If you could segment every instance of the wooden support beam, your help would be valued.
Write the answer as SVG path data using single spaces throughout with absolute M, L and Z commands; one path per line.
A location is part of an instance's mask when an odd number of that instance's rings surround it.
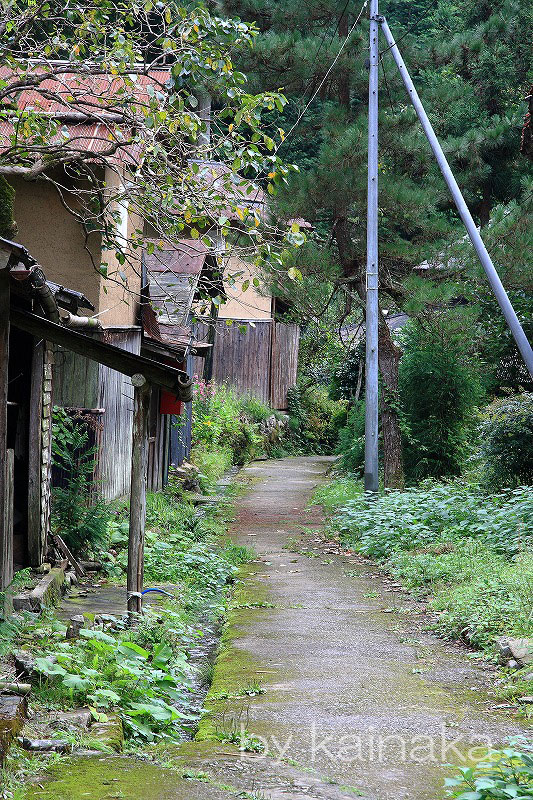
M 128 611 L 131 615 L 142 612 L 142 597 L 144 570 L 144 549 L 146 506 L 146 493 L 148 454 L 148 424 L 151 389 L 151 385 L 142 374 L 132 375 L 132 383 L 134 387 L 134 405 L 130 507 L 129 539 L 128 546 L 127 591 Z
M 4 269 L 0 269 L 0 592 L 11 582 L 13 573 L 12 554 L 12 533 L 10 520 L 11 516 L 7 509 L 8 493 L 7 419 L 9 352 L 10 302 L 9 273 Z
M 36 568 L 42 561 L 41 499 L 42 481 L 41 469 L 42 465 L 42 432 L 44 357 L 45 345 L 43 341 L 34 344 L 31 368 L 30 401 L 29 414 L 29 429 L 28 434 L 30 445 L 28 453 L 28 506 L 28 539 L 27 537 L 29 563 Z
M 13 581 L 14 572 L 13 541 L 13 523 L 14 501 L 14 449 L 6 449 L 6 455 L 5 472 L 6 472 L 5 495 L 5 502 L 3 512 L 4 520 L 5 542 L 3 549 L 3 564 L 2 569 L 6 587 Z
M 60 535 L 57 534 L 52 537 L 54 544 L 64 558 L 66 558 L 73 568 L 77 577 L 82 578 L 86 576 L 86 572 L 81 564 L 74 556 Z
M 172 392 L 183 402 L 192 400 L 192 381 L 184 371 L 160 363 L 151 359 L 130 352 L 56 323 L 19 309 L 11 309 L 11 323 L 35 336 L 60 345 L 66 349 L 102 364 L 130 377 L 140 373 L 150 382 Z

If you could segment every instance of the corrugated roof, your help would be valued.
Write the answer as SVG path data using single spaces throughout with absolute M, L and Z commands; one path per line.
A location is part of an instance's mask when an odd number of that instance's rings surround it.
M 139 111 L 148 99 L 147 86 L 151 85 L 162 90 L 170 75 L 168 70 L 155 70 L 145 75 L 135 76 L 135 86 L 128 85 L 122 76 L 102 75 L 90 75 L 66 72 L 57 77 L 43 79 L 38 89 L 25 89 L 4 100 L 4 105 L 0 107 L 0 113 L 5 112 L 0 124 L 0 147 L 6 149 L 12 145 L 12 138 L 15 134 L 15 125 L 6 115 L 16 101 L 18 111 L 40 112 L 61 123 L 59 133 L 48 140 L 48 144 L 60 145 L 64 143 L 66 148 L 97 154 L 105 152 L 111 144 L 120 144 L 119 152 L 123 152 L 130 159 L 137 160 L 141 150 L 141 144 L 129 141 L 131 132 L 118 123 L 117 118 L 123 108 L 129 117 L 132 113 L 132 94 L 135 93 L 139 104 Z M 17 83 L 18 77 L 8 67 L 0 66 L 0 78 L 9 83 L 10 78 Z M 38 75 L 45 71 L 41 64 L 29 71 Z M 84 114 L 97 119 L 78 120 L 74 117 Z
M 189 314 L 202 269 L 209 249 L 200 240 L 184 239 L 179 241 L 174 246 L 164 245 L 160 250 L 155 242 L 154 252 L 144 254 L 144 261 L 148 278 L 151 303 L 156 315 L 158 323 L 183 330 L 187 328 Z

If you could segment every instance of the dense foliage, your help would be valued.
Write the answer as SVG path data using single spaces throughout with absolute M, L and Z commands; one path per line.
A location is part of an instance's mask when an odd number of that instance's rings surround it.
M 480 432 L 480 458 L 489 482 L 496 486 L 510 486 L 533 483 L 533 394 L 525 394 L 495 401 L 485 412 Z
M 364 469 L 365 443 L 365 405 L 363 400 L 353 404 L 347 415 L 346 424 L 340 429 L 337 447 L 337 451 L 340 455 L 338 466 L 341 470 L 351 474 L 361 474 Z
M 209 480 L 217 480 L 231 465 L 242 465 L 256 457 L 264 455 L 269 444 L 265 429 L 265 422 L 273 417 L 277 423 L 282 423 L 282 416 L 251 395 L 240 396 L 232 388 L 196 378 L 194 388 L 192 427 L 192 459 Z
M 533 539 L 533 498 L 529 489 L 524 488 L 487 496 L 480 487 L 459 481 L 448 484 L 426 482 L 418 488 L 388 493 L 375 500 L 370 499 L 356 482 L 345 479 L 317 493 L 317 501 L 324 502 L 335 512 L 331 523 L 345 545 L 365 556 L 376 559 L 411 589 L 431 596 L 430 605 L 438 614 L 433 626 L 446 635 L 466 638 L 470 644 L 491 648 L 498 633 L 524 635 L 531 632 L 530 610 L 533 599 L 533 559 L 529 553 Z
M 457 800 L 486 800 L 506 798 L 522 798 L 528 800 L 533 794 L 533 756 L 531 744 L 525 737 L 519 737 L 510 741 L 506 747 L 499 751 L 490 751 L 482 761 L 477 763 L 474 767 L 461 767 L 456 777 L 446 779 L 445 785 L 449 788 L 447 794 Z
M 283 442 L 288 452 L 330 454 L 334 452 L 336 445 L 340 428 L 346 418 L 346 412 L 345 403 L 332 400 L 324 387 L 298 385 L 288 391 L 290 439 Z
M 52 490 L 52 508 L 51 521 L 53 532 L 60 534 L 72 551 L 86 555 L 105 544 L 107 536 L 107 526 L 110 519 L 109 507 L 100 496 L 98 483 L 95 479 L 97 448 L 89 446 L 89 435 L 88 422 L 80 418 L 73 418 L 62 408 L 54 408 L 52 448 L 55 484 Z
M 439 477 L 459 474 L 473 426 L 473 413 L 483 395 L 479 362 L 468 352 L 469 317 L 464 313 L 435 311 L 407 324 L 402 331 L 403 356 L 400 362 L 399 377 L 400 400 L 406 424 L 406 471 L 408 479 L 416 481 L 426 477 Z

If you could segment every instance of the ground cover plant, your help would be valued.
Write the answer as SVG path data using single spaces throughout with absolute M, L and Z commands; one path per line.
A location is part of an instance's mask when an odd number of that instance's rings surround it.
M 489 800 L 493 798 L 521 798 L 525 800 L 533 797 L 533 758 L 531 745 L 522 737 L 510 741 L 506 747 L 499 751 L 491 751 L 482 761 L 477 763 L 475 767 L 463 767 L 455 777 L 446 779 L 447 794 L 457 800 Z
M 65 639 L 66 625 L 50 613 L 37 620 L 30 614 L 12 624 L 12 641 L 31 652 L 41 678 L 33 693 L 34 703 L 66 708 L 88 705 L 96 717 L 114 712 L 122 717 L 127 737 L 137 741 L 151 741 L 160 737 L 181 737 L 183 727 L 194 723 L 190 697 L 194 673 L 188 661 L 189 651 L 201 640 L 201 620 L 220 620 L 225 612 L 238 565 L 253 557 L 252 552 L 223 539 L 233 510 L 227 501 L 222 501 L 218 509 L 198 512 L 189 504 L 175 501 L 172 488 L 164 492 L 148 494 L 145 563 L 145 585 L 165 586 L 172 596 L 154 607 L 147 606 L 143 615 L 132 627 L 123 619 L 110 616 L 95 624 L 91 615 L 86 615 L 87 623 L 76 640 Z M 127 523 L 124 508 L 119 508 L 109 530 L 109 551 L 105 563 L 110 579 L 123 583 L 127 560 Z
M 265 453 L 269 446 L 264 423 L 272 416 L 280 422 L 284 417 L 253 396 L 249 395 L 240 396 L 232 388 L 212 382 L 206 382 L 196 376 L 194 388 L 192 427 L 192 459 L 209 482 L 217 481 L 232 465 L 242 465 Z
M 415 592 L 428 596 L 429 606 L 436 613 L 434 628 L 444 635 L 463 638 L 474 646 L 493 652 L 496 638 L 500 634 L 531 635 L 533 628 L 531 609 L 533 602 L 533 558 L 530 552 L 533 535 L 533 497 L 529 487 L 524 487 L 487 495 L 479 486 L 458 481 L 443 483 L 427 481 L 417 487 L 401 492 L 389 492 L 372 501 L 356 480 L 345 478 L 317 491 L 315 502 L 323 503 L 331 513 L 331 526 L 349 548 L 381 563 L 387 570 Z

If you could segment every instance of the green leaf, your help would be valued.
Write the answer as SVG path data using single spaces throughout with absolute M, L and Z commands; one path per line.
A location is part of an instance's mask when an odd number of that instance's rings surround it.
M 170 647 L 165 643 L 160 643 L 153 648 L 152 662 L 153 666 L 157 667 L 160 666 L 165 666 L 169 662 L 172 657 L 172 651 Z
M 71 688 L 77 690 L 81 690 L 85 689 L 91 685 L 91 680 L 84 678 L 77 674 L 71 674 L 67 673 L 63 678 L 62 682 L 66 687 Z
M 294 267 L 290 267 L 287 273 L 288 277 L 292 280 L 296 280 L 301 281 L 303 278 L 302 274 L 300 270 Z
M 178 713 L 171 707 L 167 705 L 160 705 L 145 703 L 131 703 L 131 706 L 125 712 L 130 716 L 141 716 L 146 715 L 158 721 L 169 721 L 177 717 Z
M 122 641 L 119 645 L 117 649 L 119 652 L 129 657 L 146 661 L 150 655 L 149 652 L 135 643 L 127 641 Z
M 110 635 L 104 632 L 99 630 L 87 629 L 81 629 L 79 633 L 80 637 L 97 642 L 101 642 L 109 644 L 115 645 L 116 643 L 115 639 Z
M 47 676 L 63 676 L 67 674 L 66 670 L 58 664 L 54 662 L 49 658 L 44 657 L 40 657 L 35 659 L 35 665 L 38 671 L 43 674 Z

